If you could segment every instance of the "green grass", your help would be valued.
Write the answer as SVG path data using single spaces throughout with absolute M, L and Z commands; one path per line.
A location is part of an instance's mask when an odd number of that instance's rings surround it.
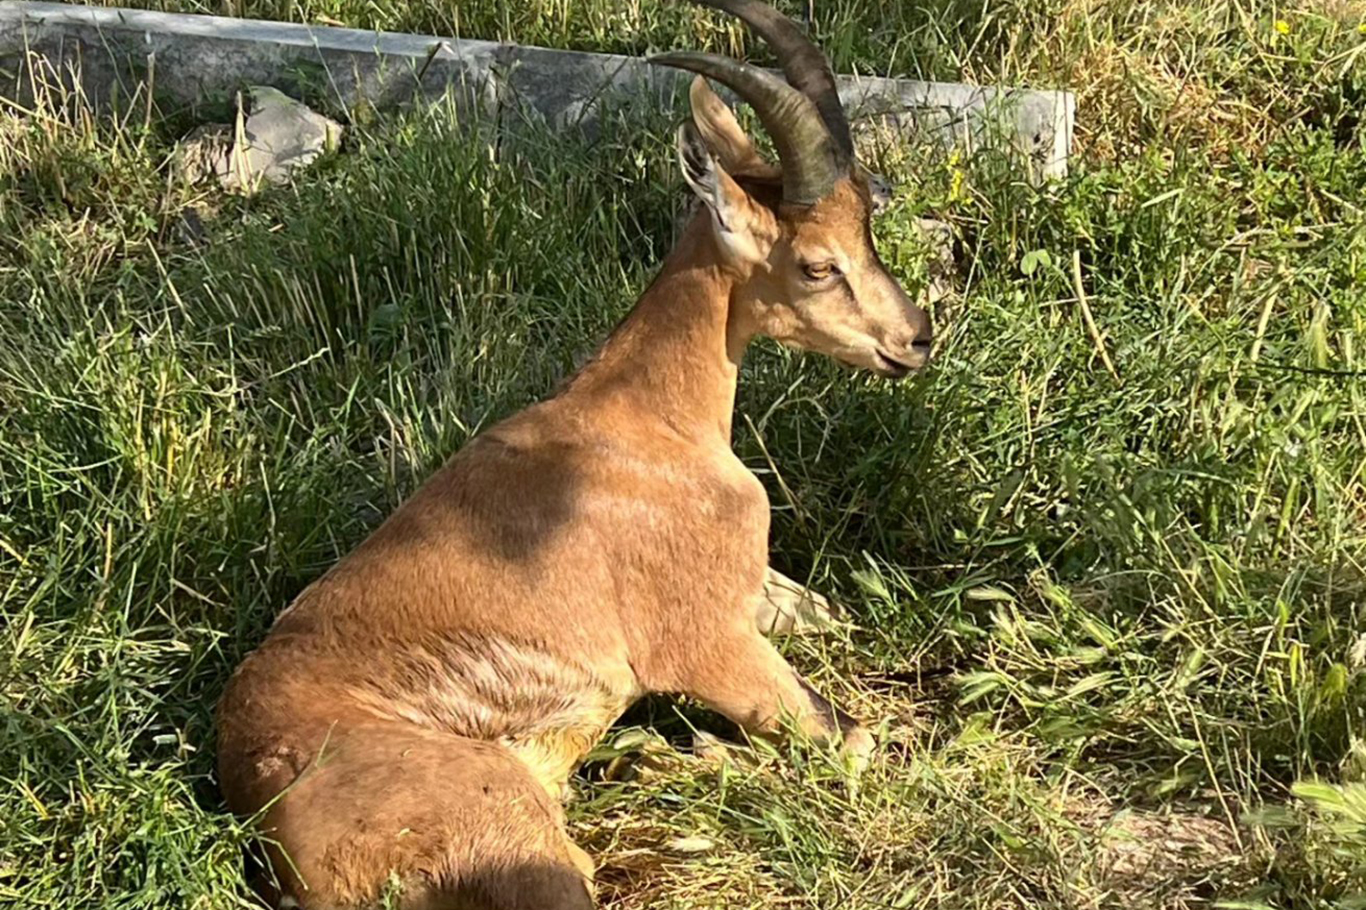
M 1182 907 L 1359 908 L 1366 905 L 1366 198 L 1366 34 L 1360 5 L 845 2 L 817 4 L 821 32 L 843 68 L 1077 87 L 1080 155 L 1066 183 L 1034 190 L 989 155 L 964 166 L 913 149 L 885 156 L 902 189 L 878 230 L 889 264 L 914 285 L 926 256 L 907 226 L 920 213 L 952 221 L 963 253 L 958 293 L 935 309 L 942 343 L 934 367 L 909 385 L 884 385 L 760 344 L 742 377 L 736 447 L 773 496 L 773 562 L 845 603 L 856 623 L 847 638 L 791 645 L 793 661 L 882 731 L 879 758 L 855 785 L 829 757 L 802 747 L 719 766 L 643 741 L 641 725 L 676 743 L 716 721 L 692 706 L 652 701 L 633 711 L 578 781 L 571 824 L 601 865 L 601 893 L 608 908 L 1005 908 Z M 476 431 L 551 390 L 625 312 L 667 249 L 683 193 L 668 149 L 669 118 L 613 123 L 594 147 L 543 136 L 493 154 L 443 107 L 380 118 L 295 186 L 246 201 L 177 182 L 166 163 L 178 126 L 137 111 L 117 124 L 92 117 L 71 99 L 49 99 L 34 111 L 0 111 L 0 861 L 0 903 L 22 907 L 222 907 L 248 904 L 239 859 L 250 835 L 224 814 L 212 775 L 212 705 L 228 673 L 291 596 L 363 537 L 423 476 Z M 688 9 L 653 2 L 407 3 L 228 4 L 229 11 L 617 50 L 674 44 L 734 50 L 741 32 Z M 1072 257 L 1119 378 L 1108 374 L 1081 320 Z M 209 212 L 202 245 L 178 227 L 187 206 Z M 618 752 L 636 769 L 618 782 Z

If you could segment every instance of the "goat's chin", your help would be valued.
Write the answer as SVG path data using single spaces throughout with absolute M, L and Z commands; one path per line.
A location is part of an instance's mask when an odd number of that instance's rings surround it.
M 879 375 L 894 379 L 903 379 L 919 369 L 924 363 L 912 363 L 894 359 L 879 351 L 875 351 L 873 355 L 876 360 L 876 364 L 873 368 Z
M 922 364 L 912 364 L 893 359 L 885 355 L 877 348 L 860 348 L 845 348 L 834 352 L 830 355 L 843 364 L 861 371 L 872 373 L 883 378 L 898 380 L 903 379 L 919 369 Z
M 863 372 L 872 373 L 880 377 L 897 380 L 902 379 L 919 370 L 924 364 L 923 358 L 920 362 L 905 362 L 886 355 L 877 346 L 860 344 L 833 346 L 807 343 L 805 339 L 774 337 L 780 344 L 792 349 L 827 356 L 844 366 Z

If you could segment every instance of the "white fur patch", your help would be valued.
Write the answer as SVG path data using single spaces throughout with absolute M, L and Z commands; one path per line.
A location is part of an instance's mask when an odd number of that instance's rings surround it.
M 380 676 L 373 676 L 349 694 L 378 715 L 481 740 L 503 742 L 522 758 L 549 789 L 548 776 L 567 774 L 637 694 L 620 681 L 613 685 L 584 666 L 502 638 L 456 634 L 414 643 L 386 657 Z

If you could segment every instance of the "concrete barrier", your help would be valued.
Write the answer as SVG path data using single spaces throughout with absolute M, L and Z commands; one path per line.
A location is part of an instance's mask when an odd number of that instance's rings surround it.
M 365 105 L 384 109 L 418 98 L 454 93 L 459 104 L 478 116 L 502 120 L 537 119 L 558 127 L 592 128 L 605 110 L 623 105 L 677 103 L 691 76 L 647 64 L 641 58 L 554 50 L 477 40 L 444 38 L 287 23 L 17 0 L 0 1 L 0 95 L 23 102 L 32 96 L 34 79 L 76 84 L 98 105 L 150 86 L 159 103 L 192 107 L 230 98 L 245 84 L 264 84 L 311 101 L 321 98 L 346 113 Z M 857 129 L 887 128 L 907 137 L 929 133 L 974 148 L 1003 141 L 1019 153 L 1031 176 L 1064 175 L 1071 144 L 1075 102 L 1071 93 L 986 87 L 859 76 L 840 76 L 840 92 Z

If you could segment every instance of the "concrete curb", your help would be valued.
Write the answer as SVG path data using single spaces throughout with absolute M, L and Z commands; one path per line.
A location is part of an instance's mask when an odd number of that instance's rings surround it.
M 210 99 L 228 98 L 245 84 L 270 84 L 298 98 L 322 92 L 345 111 L 366 105 L 380 108 L 454 92 L 459 104 L 481 115 L 502 120 L 528 116 L 558 127 L 580 126 L 590 129 L 605 108 L 638 103 L 673 104 L 691 77 L 631 57 L 563 51 L 490 42 L 285 23 L 18 0 L 0 1 L 0 96 L 23 100 L 31 95 L 34 67 L 69 83 L 77 73 L 82 88 L 97 105 L 115 95 L 133 98 L 139 83 L 151 84 L 158 99 L 192 106 Z M 1066 174 L 1076 104 L 1072 93 L 995 88 L 872 77 L 841 76 L 840 93 L 857 127 L 886 127 L 905 137 L 929 131 L 976 148 L 1002 138 L 1024 155 L 1036 177 Z

